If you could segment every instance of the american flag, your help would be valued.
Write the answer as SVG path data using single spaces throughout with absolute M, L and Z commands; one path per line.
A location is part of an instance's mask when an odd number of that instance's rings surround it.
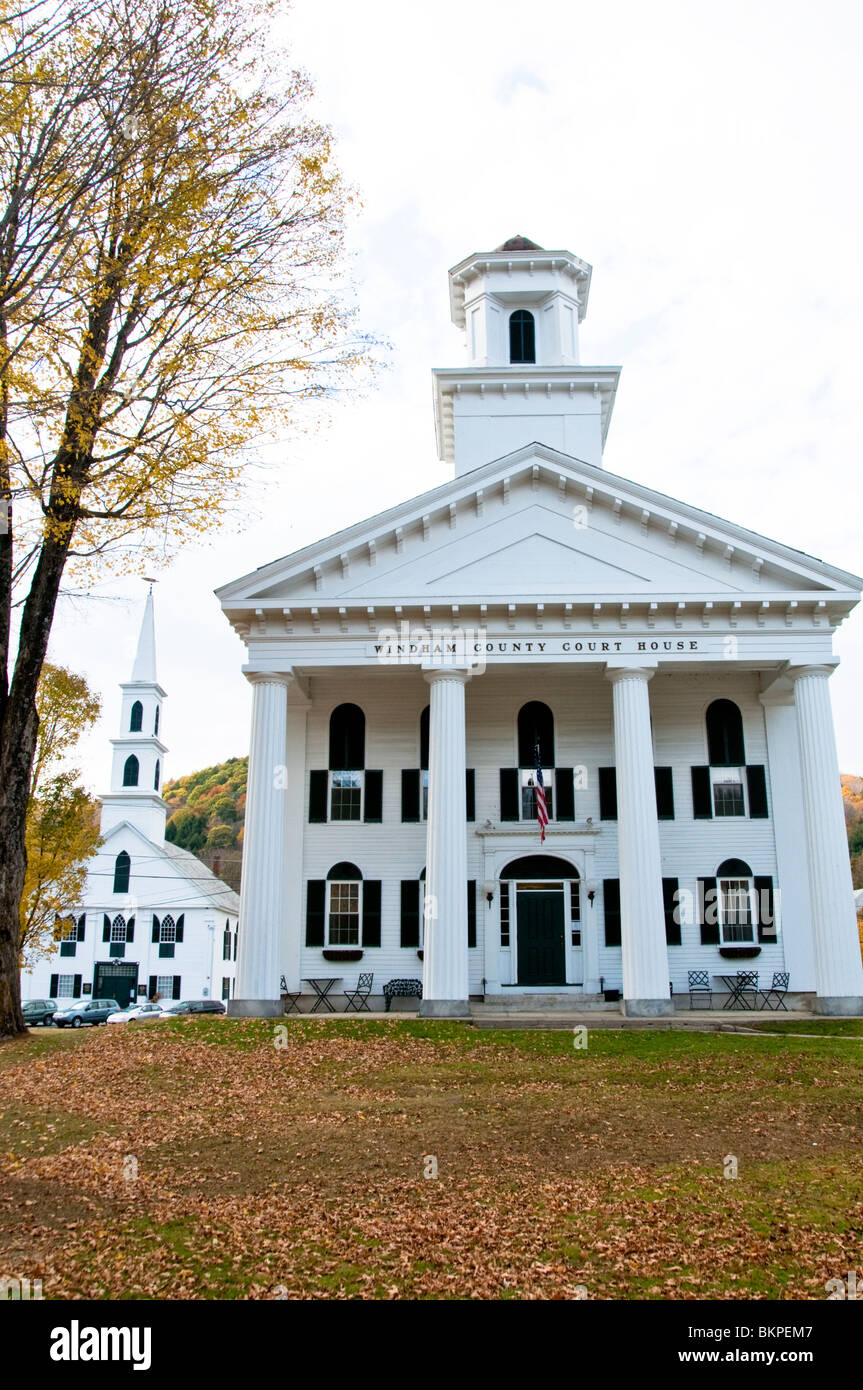
M 536 774 L 536 788 L 535 792 L 536 814 L 541 832 L 541 843 L 544 843 L 546 827 L 548 823 L 548 814 L 541 761 L 540 748 L 538 742 L 535 748 Z

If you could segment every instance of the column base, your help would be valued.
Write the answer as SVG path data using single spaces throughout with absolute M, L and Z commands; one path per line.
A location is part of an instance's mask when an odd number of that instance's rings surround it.
M 863 1016 L 863 996 L 829 996 L 825 997 L 816 997 L 812 1003 L 812 1013 L 828 1016 Z
M 470 1018 L 470 1008 L 467 1000 L 424 1000 L 420 1002 L 419 1016 L 429 1018 Z
M 227 1001 L 227 1016 L 249 1018 L 250 1017 L 271 1018 L 284 1016 L 284 1006 L 281 1000 L 272 1000 L 238 999 L 234 998 Z
M 621 1013 L 626 1017 L 672 1017 L 676 1014 L 673 1002 L 670 998 L 643 998 L 624 1000 L 621 1005 Z

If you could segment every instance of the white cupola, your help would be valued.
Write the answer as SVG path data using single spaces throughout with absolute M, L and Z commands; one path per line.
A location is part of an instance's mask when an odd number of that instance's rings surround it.
M 161 795 L 166 747 L 159 737 L 165 693 L 157 680 L 152 586 L 147 597 L 131 679 L 121 684 L 121 729 L 119 737 L 111 740 L 113 749 L 111 791 L 102 797 L 101 829 L 104 834 L 121 821 L 129 821 L 157 844 L 164 840 L 167 807 Z
M 592 267 L 568 251 L 547 251 L 519 234 L 492 252 L 471 254 L 449 272 L 451 317 L 466 334 L 468 367 L 459 369 L 434 369 L 436 430 L 440 458 L 454 462 L 456 474 L 461 474 L 532 442 L 541 442 L 599 467 L 620 369 L 616 367 L 585 367 L 580 364 L 579 326 L 586 313 Z

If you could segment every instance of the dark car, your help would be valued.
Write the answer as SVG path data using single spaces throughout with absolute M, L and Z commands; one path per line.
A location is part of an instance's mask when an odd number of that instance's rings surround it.
M 78 1028 L 84 1026 L 93 1026 L 106 1023 L 110 1014 L 119 1011 L 120 1007 L 118 1001 L 111 999 L 93 999 L 72 1004 L 55 1012 L 54 1021 L 57 1027 L 71 1026 Z
M 58 1006 L 57 1001 L 52 999 L 36 999 L 23 1002 L 22 1011 L 25 1023 L 29 1025 L 50 1025 Z
M 192 1000 L 178 1001 L 163 1005 L 163 1015 L 167 1018 L 179 1015 L 201 1014 L 208 1013 L 226 1013 L 226 1007 L 221 1001 L 210 999 L 203 1000 Z

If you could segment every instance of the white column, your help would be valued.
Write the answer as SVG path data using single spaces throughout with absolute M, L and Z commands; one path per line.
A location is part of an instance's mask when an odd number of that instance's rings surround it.
M 237 967 L 235 997 L 227 1007 L 230 1014 L 246 1016 L 275 1016 L 281 1013 L 280 988 L 282 933 L 285 910 L 285 875 L 287 748 L 287 689 L 292 680 L 291 675 L 246 673 L 254 689 L 246 806 Z
M 674 1009 L 670 996 L 662 887 L 662 878 L 648 690 L 648 682 L 654 671 L 646 667 L 608 667 L 606 673 L 613 685 L 614 731 L 617 789 L 623 992 L 623 1011 L 629 1016 L 673 1015 Z
M 465 686 L 470 673 L 453 667 L 424 672 L 430 686 L 429 765 L 426 877 L 426 887 L 429 909 L 424 928 L 423 998 L 420 1010 L 422 1016 L 464 1017 L 469 1015 L 467 919 L 467 872 Z
M 793 687 L 783 679 L 759 697 L 764 709 L 769 768 L 770 810 L 773 826 L 777 874 L 776 906 L 783 965 L 790 975 L 790 989 L 794 992 L 813 992 L 816 988 L 806 817 L 801 790 L 802 778 L 798 724 Z
M 816 985 L 815 1011 L 824 1014 L 863 1015 L 863 972 L 841 795 L 840 778 L 828 682 L 832 667 L 822 665 L 790 668 L 787 675 L 793 679 L 799 731 L 802 779 L 809 855 L 809 874 L 814 942 Z
M 303 870 L 304 866 L 306 738 L 309 701 L 296 679 L 288 692 L 287 725 L 286 787 L 284 793 L 286 801 L 286 837 L 283 852 L 285 866 L 284 911 L 280 973 L 284 972 L 289 991 L 299 991 L 301 983 L 301 953 L 304 937 L 305 915 Z

